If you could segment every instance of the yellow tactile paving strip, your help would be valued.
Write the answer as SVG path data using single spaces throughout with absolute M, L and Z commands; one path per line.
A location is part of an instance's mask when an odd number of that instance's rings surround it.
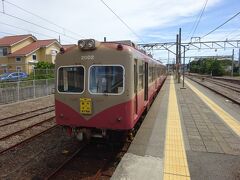
M 184 145 L 182 132 L 180 118 L 178 106 L 173 77 L 171 76 L 168 108 L 167 126 L 166 133 L 165 145 L 164 156 L 164 180 L 189 180 L 190 176 L 188 166 L 185 149 Z
M 186 81 L 185 81 L 188 86 L 206 103 L 222 120 L 239 136 L 240 136 L 240 122 L 239 122 L 233 117 L 223 109 L 210 99 L 202 93 L 196 88 L 188 82 Z

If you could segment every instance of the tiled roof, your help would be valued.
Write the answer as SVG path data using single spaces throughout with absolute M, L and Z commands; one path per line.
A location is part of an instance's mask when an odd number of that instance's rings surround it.
M 0 46 L 12 46 L 12 45 L 17 43 L 29 37 L 31 37 L 36 40 L 36 38 L 30 34 L 25 34 L 27 35 L 22 35 L 10 36 L 6 36 L 0 39 Z
M 55 42 L 57 42 L 58 43 L 56 39 L 50 39 L 46 40 L 37 40 L 37 41 L 30 44 L 18 50 L 13 53 L 8 55 L 8 57 L 24 56 L 25 56 L 39 49 L 39 48 L 46 47 L 50 45 Z

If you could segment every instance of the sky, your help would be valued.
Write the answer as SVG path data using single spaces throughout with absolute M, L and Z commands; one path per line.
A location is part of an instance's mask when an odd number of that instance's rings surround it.
M 0 4 L 0 37 L 10 35 L 31 33 L 39 39 L 59 38 L 60 34 L 61 44 L 77 43 L 78 39 L 93 38 L 102 42 L 105 36 L 109 41 L 118 40 L 124 40 L 129 39 L 137 43 L 166 42 L 171 42 L 176 41 L 176 35 L 180 27 L 182 30 L 182 41 L 189 42 L 192 37 L 201 37 L 215 28 L 240 11 L 240 4 L 239 0 L 157 0 L 123 0 L 119 1 L 115 0 L 103 0 L 107 5 L 127 24 L 129 28 L 123 23 L 105 6 L 101 0 L 70 0 L 66 1 L 52 0 L 4 0 L 4 15 L 3 10 L 3 4 Z M 240 15 L 231 21 L 218 30 L 202 39 L 202 41 L 234 39 L 240 39 Z M 232 49 L 220 50 L 216 51 L 212 50 L 190 51 L 186 53 L 186 56 L 223 55 L 231 55 Z M 156 59 L 160 59 L 165 62 L 167 58 L 167 51 L 154 51 L 153 54 Z M 197 20 L 206 2 L 207 1 L 207 5 L 196 30 L 194 34 L 193 33 Z M 39 17 L 34 16 L 21 9 L 26 10 L 39 16 Z M 174 55 L 170 53 L 170 59 L 174 59 Z M 239 57 L 236 52 L 235 58 Z M 35 24 L 26 23 L 27 21 Z M 15 5 L 23 9 L 17 8 Z M 25 22 L 19 19 L 25 20 Z

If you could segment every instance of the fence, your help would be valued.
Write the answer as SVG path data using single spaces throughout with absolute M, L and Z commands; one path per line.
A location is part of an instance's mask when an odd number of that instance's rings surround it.
M 12 82 L 0 83 L 0 104 L 4 104 L 11 103 L 28 99 L 40 97 L 49 95 L 54 93 L 55 84 L 54 83 L 54 79 L 39 79 L 41 80 L 36 80 L 22 81 Z
M 3 104 L 11 103 L 20 101 L 28 99 L 36 98 L 49 95 L 54 93 L 55 89 L 54 70 L 52 69 L 44 69 L 42 70 L 34 70 L 28 77 L 21 80 L 20 79 L 16 79 L 12 82 L 8 81 L 2 82 L 0 82 L 0 105 Z

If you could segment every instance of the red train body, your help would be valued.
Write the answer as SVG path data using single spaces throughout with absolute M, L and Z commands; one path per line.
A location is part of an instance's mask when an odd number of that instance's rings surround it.
M 155 96 L 166 78 L 165 66 L 135 48 L 131 42 L 105 42 L 99 43 L 93 40 L 81 40 L 76 48 L 64 53 L 58 55 L 56 61 L 56 91 L 55 95 L 56 115 L 56 120 L 57 124 L 61 125 L 78 133 L 88 132 L 88 134 L 95 135 L 98 131 L 98 135 L 105 136 L 109 130 L 114 131 L 123 131 L 133 129 L 142 113 L 149 107 Z M 88 46 L 89 42 L 93 44 Z

